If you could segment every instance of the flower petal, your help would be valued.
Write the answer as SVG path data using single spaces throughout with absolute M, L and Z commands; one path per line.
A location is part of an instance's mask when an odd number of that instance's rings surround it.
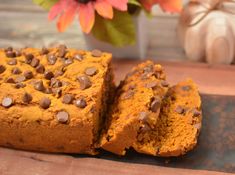
M 159 0 L 159 4 L 163 10 L 164 10 L 168 12 L 180 12 L 182 9 L 183 4 L 182 6 L 182 0 Z
M 63 10 L 66 6 L 66 0 L 61 0 L 57 2 L 50 10 L 48 16 L 48 20 L 52 21 L 52 20 L 58 16 Z
M 159 1 L 160 0 L 140 0 L 141 3 L 147 11 L 151 11 L 153 5 L 157 4 Z
M 107 0 L 107 2 L 108 2 L 115 8 L 121 11 L 127 11 L 127 6 L 128 0 Z
M 94 6 L 98 14 L 105 18 L 112 19 L 113 17 L 113 9 L 111 5 L 112 4 L 110 4 L 105 0 L 97 0 L 94 4 Z
M 68 26 L 72 23 L 77 11 L 78 6 L 79 5 L 75 4 L 73 5 L 66 9 L 66 10 L 60 17 L 57 23 L 57 27 L 59 32 L 64 32 Z
M 92 2 L 90 2 L 86 4 L 79 4 L 79 19 L 81 27 L 83 31 L 83 32 L 88 33 L 90 32 L 94 24 L 95 18 L 95 10 L 93 6 Z

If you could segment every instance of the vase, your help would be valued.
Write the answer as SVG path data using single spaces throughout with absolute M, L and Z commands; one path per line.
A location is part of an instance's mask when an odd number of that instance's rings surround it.
M 121 47 L 116 47 L 108 43 L 101 41 L 97 39 L 91 34 L 84 34 L 84 38 L 86 43 L 86 49 L 91 50 L 95 49 L 99 49 L 99 50 L 112 53 L 114 58 L 142 59 L 146 58 L 147 49 L 149 44 L 149 39 L 147 30 L 148 20 L 144 13 L 141 13 L 137 16 L 132 16 L 136 32 L 136 43 L 133 45 L 129 45 Z

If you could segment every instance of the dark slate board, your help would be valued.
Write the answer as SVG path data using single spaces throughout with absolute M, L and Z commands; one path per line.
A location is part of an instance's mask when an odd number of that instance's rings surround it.
M 97 158 L 110 160 L 124 162 L 146 164 L 162 166 L 178 168 L 185 168 L 190 169 L 218 171 L 230 173 L 235 173 L 235 96 L 205 95 L 202 95 L 203 124 L 197 147 L 186 155 L 176 158 L 162 158 L 139 154 L 132 150 L 128 152 L 125 157 L 120 157 L 105 151 L 101 151 Z M 72 155 L 77 158 L 86 157 L 90 156 Z

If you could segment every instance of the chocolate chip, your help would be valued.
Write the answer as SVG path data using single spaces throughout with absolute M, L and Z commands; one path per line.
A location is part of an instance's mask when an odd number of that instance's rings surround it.
M 22 83 L 16 83 L 14 87 L 17 89 L 22 88 L 24 88 L 26 85 Z
M 144 122 L 146 122 L 148 118 L 148 116 L 146 112 L 140 112 L 139 115 L 139 119 Z
M 25 76 L 21 75 L 17 77 L 16 76 L 15 81 L 16 83 L 20 83 L 26 80 Z
M 4 71 L 5 72 L 6 69 L 4 65 L 0 65 L 0 73 L 1 75 Z
M 5 49 L 4 50 L 5 52 L 9 51 L 13 51 L 13 47 L 10 46 Z
M 161 73 L 159 72 L 155 72 L 154 75 L 157 79 L 160 79 L 161 75 Z
M 8 97 L 4 97 L 6 98 L 3 98 L 2 102 L 2 106 L 6 108 L 8 108 L 12 106 L 13 102 L 12 98 Z
M 145 86 L 147 88 L 153 88 L 157 86 L 158 84 L 158 82 L 154 81 L 152 82 L 146 83 Z
M 12 58 L 16 57 L 16 53 L 12 51 L 8 51 L 7 50 L 6 55 L 8 58 Z
M 48 63 L 51 65 L 54 65 L 56 62 L 57 61 L 57 57 L 54 55 L 51 54 L 47 56 Z
M 74 59 L 81 61 L 83 60 L 83 56 L 80 54 L 75 54 L 74 57 Z
M 169 85 L 169 83 L 167 81 L 163 80 L 162 82 L 161 80 L 161 85 L 164 87 L 168 87 Z
M 9 77 L 10 78 L 7 78 L 5 82 L 8 83 L 15 83 L 15 80 L 13 78 Z
M 56 117 L 58 121 L 58 122 L 63 123 L 67 123 L 69 119 L 69 114 L 68 113 L 64 111 L 61 111 L 57 113 Z
M 134 91 L 133 90 L 129 90 L 125 93 L 124 94 L 123 98 L 124 100 L 129 99 L 134 96 Z
M 63 85 L 61 81 L 56 79 L 57 78 L 52 78 L 50 82 L 50 86 L 56 88 L 61 87 Z
M 140 77 L 142 81 L 143 80 L 147 79 L 152 76 L 152 73 L 144 72 L 146 73 L 142 73 Z
M 10 65 L 16 65 L 17 64 L 17 60 L 15 59 L 11 59 L 7 62 L 9 66 Z
M 93 57 L 101 57 L 102 56 L 102 52 L 99 50 L 96 49 L 91 52 L 91 53 Z
M 97 72 L 97 68 L 95 67 L 90 67 L 85 69 L 85 74 L 89 76 L 92 76 L 96 74 Z
M 67 104 L 71 104 L 74 99 L 74 96 L 70 94 L 65 94 L 62 100 L 63 103 Z
M 34 84 L 34 88 L 39 91 L 44 91 L 45 88 L 42 81 L 41 80 L 39 81 Z
M 158 112 L 159 111 L 161 106 L 161 102 L 159 98 L 154 98 L 151 103 L 150 106 L 150 110 L 153 112 Z
M 89 78 L 90 77 L 85 76 L 87 75 L 81 75 L 83 76 L 78 76 L 77 79 L 79 81 L 80 85 L 80 89 L 82 89 L 83 90 L 88 88 L 92 86 L 92 84 Z
M 199 109 L 194 108 L 192 111 L 193 115 L 193 117 L 197 117 L 201 115 L 201 111 L 197 110 Z
M 16 57 L 20 57 L 22 55 L 21 51 L 17 50 L 16 52 L 15 50 Z
M 139 129 L 141 130 L 139 131 L 143 132 L 147 132 L 151 131 L 151 127 L 150 129 L 149 125 L 145 125 Z
M 41 64 L 39 64 L 36 68 L 36 72 L 39 73 L 43 74 L 45 71 L 45 67 Z
M 30 79 L 33 78 L 33 74 L 32 71 L 27 70 L 27 71 L 24 72 L 24 75 L 26 79 Z
M 66 66 L 67 66 L 73 63 L 73 60 L 71 59 L 66 59 L 64 62 Z
M 53 95 L 57 97 L 58 98 L 60 98 L 62 94 L 62 90 L 58 88 L 53 88 L 52 91 Z
M 15 74 L 19 74 L 23 72 L 17 67 L 16 67 L 12 69 L 12 73 Z
M 48 70 L 46 72 L 45 70 L 44 76 L 47 80 L 51 80 L 54 76 L 53 72 L 52 72 Z
M 64 45 L 60 45 L 59 47 L 59 51 L 58 56 L 60 57 L 64 57 L 65 56 L 67 47 Z
M 80 98 L 75 101 L 75 105 L 80 108 L 84 108 L 88 105 L 87 104 L 84 98 Z
M 42 48 L 40 53 L 42 54 L 40 55 L 45 55 L 49 53 L 49 50 L 45 47 Z
M 147 66 L 143 68 L 144 72 L 145 73 L 149 73 L 153 72 L 153 65 L 148 65 L 150 66 Z
M 45 109 L 49 108 L 51 104 L 51 100 L 49 98 L 45 97 L 41 99 L 39 103 L 40 107 L 43 107 L 41 108 Z
M 183 114 L 185 111 L 183 107 L 179 106 L 178 105 L 175 109 L 175 113 L 176 112 L 179 114 Z
M 30 64 L 32 61 L 34 57 L 34 55 L 32 54 L 26 54 L 25 57 L 25 62 L 26 64 Z
M 44 91 L 44 93 L 48 94 L 52 94 L 52 89 L 50 88 L 46 88 Z
M 22 98 L 22 101 L 27 104 L 29 104 L 32 100 L 33 99 L 32 95 L 26 92 L 26 94 L 25 92 Z
M 191 90 L 191 87 L 189 86 L 183 86 L 180 88 L 184 91 L 188 91 Z
M 40 61 L 39 59 L 35 58 L 33 58 L 30 64 L 32 67 L 37 67 L 39 65 Z

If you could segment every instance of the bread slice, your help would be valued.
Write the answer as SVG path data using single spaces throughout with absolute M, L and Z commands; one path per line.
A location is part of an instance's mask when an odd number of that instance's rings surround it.
M 176 156 L 182 155 L 191 150 L 195 147 L 197 143 L 197 139 L 201 128 L 202 117 L 201 106 L 201 101 L 196 84 L 190 79 L 185 81 L 181 82 L 174 86 L 170 88 L 162 104 L 161 113 L 154 129 L 142 133 L 138 135 L 137 140 L 138 140 L 134 146 L 135 150 L 142 153 L 146 153 L 152 155 L 165 157 Z
M 114 153 L 120 155 L 125 155 L 127 149 L 132 147 L 141 152 L 143 152 L 147 149 L 138 144 L 138 140 L 139 136 L 149 130 L 154 129 L 157 123 L 160 111 L 161 103 L 168 89 L 168 84 L 165 80 L 165 75 L 162 66 L 157 64 L 157 65 L 150 61 L 146 61 L 133 69 L 126 77 L 119 87 L 117 96 L 106 124 L 106 128 L 101 138 L 101 147 L 106 150 Z

